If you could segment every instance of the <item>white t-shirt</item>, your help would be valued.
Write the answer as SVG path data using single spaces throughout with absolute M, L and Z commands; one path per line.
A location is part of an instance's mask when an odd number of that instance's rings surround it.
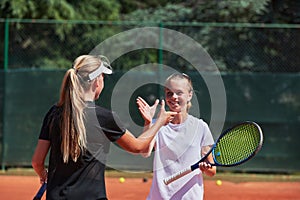
M 150 192 L 147 198 L 149 200 L 188 200 L 203 199 L 203 177 L 200 169 L 197 169 L 181 178 L 167 185 L 164 184 L 163 179 L 188 167 L 201 159 L 201 147 L 212 145 L 214 140 L 207 124 L 202 120 L 192 116 L 189 114 L 185 122 L 181 124 L 169 124 L 161 128 L 156 137 L 155 151 L 153 165 L 153 180 Z

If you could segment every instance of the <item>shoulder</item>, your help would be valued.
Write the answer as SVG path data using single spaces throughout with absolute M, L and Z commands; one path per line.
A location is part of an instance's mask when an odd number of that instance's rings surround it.
M 113 112 L 108 109 L 103 107 L 96 104 L 94 103 L 96 102 L 86 102 L 86 109 L 85 111 L 87 114 L 96 113 L 97 116 L 103 116 L 105 117 L 107 115 L 111 115 L 112 113 Z
M 117 126 L 125 130 L 125 127 L 123 123 L 120 119 L 119 115 L 115 112 L 103 107 L 97 105 L 95 106 L 96 114 L 97 118 L 100 123 L 100 125 L 104 126 L 113 127 Z
M 53 113 L 58 110 L 59 107 L 56 105 L 52 105 L 48 111 L 47 114 L 49 114 Z
M 210 133 L 211 133 L 209 126 L 207 122 L 200 118 L 195 117 L 191 115 L 189 115 L 189 126 L 194 128 L 194 130 L 197 130 L 205 134 Z
M 46 120 L 50 119 L 48 118 L 52 118 L 52 117 L 57 115 L 59 110 L 59 107 L 56 105 L 52 105 L 54 106 L 51 106 L 49 110 L 47 112 L 44 118 Z
M 99 113 L 112 113 L 112 111 L 108 109 L 98 105 L 95 105 L 96 112 Z
M 198 125 L 199 125 L 203 126 L 208 127 L 208 125 L 203 119 L 199 118 L 196 117 L 192 115 L 188 115 L 188 118 L 189 122 L 194 123 Z
M 97 117 L 100 117 L 109 118 L 113 117 L 117 115 L 116 113 L 106 108 L 96 105 L 95 108 Z

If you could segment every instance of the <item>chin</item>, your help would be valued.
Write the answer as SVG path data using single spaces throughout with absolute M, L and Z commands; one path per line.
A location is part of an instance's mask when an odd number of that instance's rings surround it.
M 176 112 L 180 112 L 181 111 L 181 107 L 176 107 L 178 106 L 174 107 L 175 106 L 171 107 L 173 106 L 169 106 L 170 111 Z

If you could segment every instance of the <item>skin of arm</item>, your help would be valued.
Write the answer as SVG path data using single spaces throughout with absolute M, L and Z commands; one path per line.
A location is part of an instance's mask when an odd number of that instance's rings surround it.
M 150 144 L 153 140 L 156 134 L 162 126 L 169 122 L 169 121 L 173 119 L 173 116 L 177 114 L 176 112 L 166 112 L 165 109 L 165 103 L 166 102 L 162 101 L 162 105 L 160 111 L 159 116 L 157 120 L 153 125 L 143 132 L 140 136 L 136 138 L 133 134 L 126 130 L 125 134 L 118 140 L 117 139 L 117 144 L 127 151 L 131 152 L 132 153 L 144 153 L 149 151 L 149 146 Z
M 50 148 L 50 141 L 46 140 L 43 140 L 39 139 L 34 153 L 32 159 L 32 166 L 37 174 L 39 175 L 41 183 L 43 183 L 47 181 L 47 170 L 46 170 L 44 165 L 45 159 Z
M 155 114 L 156 109 L 158 105 L 159 101 L 157 98 L 155 102 L 152 106 L 147 105 L 149 104 L 143 99 L 144 98 L 138 97 L 136 102 L 138 106 L 138 108 L 144 120 L 144 131 L 148 130 L 152 125 L 152 120 Z M 155 148 L 155 139 L 153 138 L 147 150 L 144 151 L 140 154 L 144 157 L 149 157 L 151 154 L 153 148 Z
M 162 105 L 160 111 L 159 116 L 155 124 L 150 128 L 145 131 L 137 138 L 131 133 L 127 129 L 125 133 L 117 142 L 122 148 L 130 152 L 135 153 L 140 153 L 144 152 L 149 149 L 149 146 L 151 142 L 160 128 L 171 120 L 173 119 L 175 112 L 165 112 L 165 103 L 166 102 L 162 101 Z M 32 166 L 37 174 L 39 175 L 41 183 L 46 182 L 47 180 L 47 171 L 44 164 L 47 155 L 50 148 L 50 141 L 44 140 L 39 139 L 34 153 L 32 159 Z
M 143 99 L 140 97 L 138 97 L 136 102 L 138 106 L 138 108 L 145 122 L 144 126 L 144 130 L 145 130 L 151 127 L 152 120 L 155 114 L 156 109 L 158 105 L 159 101 L 157 98 L 155 102 L 152 106 L 149 106 L 147 102 Z
M 137 100 L 137 104 L 139 108 L 140 113 L 141 113 L 143 118 L 145 122 L 144 126 L 144 130 L 146 130 L 150 128 L 151 126 L 152 119 L 154 116 L 156 108 L 158 104 L 158 100 L 156 100 L 153 106 L 149 106 L 145 100 L 140 97 L 138 97 Z M 216 173 L 216 167 L 214 166 L 212 166 L 208 163 L 213 163 L 213 158 L 211 154 L 210 154 L 207 159 L 208 162 L 203 162 L 199 163 L 199 167 L 202 172 L 209 176 L 214 176 Z M 151 155 L 151 152 L 155 144 L 155 140 L 153 140 L 150 144 L 149 148 L 142 155 L 145 157 L 147 157 Z M 208 147 L 209 149 L 212 147 Z

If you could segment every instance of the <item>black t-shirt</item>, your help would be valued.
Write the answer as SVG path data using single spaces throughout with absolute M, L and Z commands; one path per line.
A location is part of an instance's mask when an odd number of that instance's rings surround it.
M 84 111 L 85 115 L 85 124 L 87 140 L 87 147 L 75 163 L 70 157 L 68 163 L 64 163 L 61 151 L 61 136 L 60 132 L 61 114 L 61 109 L 55 105 L 49 110 L 44 119 L 39 138 L 43 140 L 49 140 L 51 145 L 49 161 L 47 192 L 47 200 L 69 199 L 76 200 L 93 200 L 106 198 L 106 194 L 104 176 L 106 157 L 109 151 L 110 143 L 116 141 L 127 131 L 120 121 L 117 115 L 109 110 L 103 108 L 96 105 L 92 102 L 87 102 L 87 106 Z

